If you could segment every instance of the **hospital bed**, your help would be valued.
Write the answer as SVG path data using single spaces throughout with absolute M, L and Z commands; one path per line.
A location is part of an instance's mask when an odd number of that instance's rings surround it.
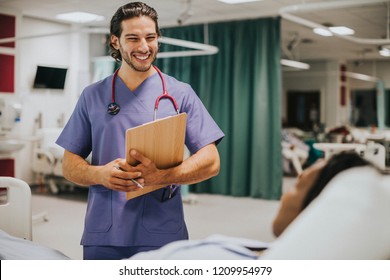
M 294 259 L 303 260 L 365 260 L 390 259 L 390 224 L 389 220 L 390 206 L 390 176 L 380 174 L 371 167 L 358 167 L 343 172 L 337 175 L 322 192 L 288 227 L 279 238 L 269 244 L 265 244 L 256 240 L 252 240 L 216 235 L 200 240 L 177 241 L 169 244 L 157 250 L 137 254 L 131 258 L 140 260 L 151 259 L 200 259 L 204 260 L 223 259 L 251 260 L 255 259 L 286 260 Z M 0 232 L 0 247 L 13 245 L 12 252 L 2 251 L 0 257 L 11 259 L 41 259 L 63 259 L 67 257 L 60 253 L 50 249 L 19 238 L 15 238 Z M 262 246 L 269 248 L 259 253 Z
M 37 140 L 34 144 L 33 149 L 33 154 L 32 169 L 35 174 L 40 177 L 40 184 L 48 184 L 49 188 L 52 193 L 59 193 L 60 186 L 66 186 L 73 187 L 73 185 L 63 177 L 62 168 L 62 162 L 64 151 L 64 149 L 55 143 L 63 128 L 42 128 L 37 131 L 36 136 Z
M 310 147 L 299 138 L 303 136 L 303 132 L 298 129 L 291 128 L 287 129 L 287 128 L 282 130 L 282 135 L 281 148 L 283 160 L 283 172 L 290 175 L 294 174 L 295 175 L 300 175 L 303 170 L 303 166 L 306 162 L 309 156 Z
M 32 221 L 31 198 L 31 190 L 28 184 L 22 180 L 11 177 L 6 177 L 0 176 L 0 230 L 3 230 L 15 236 L 23 239 L 32 240 Z
M 312 146 L 317 149 L 323 151 L 326 159 L 329 159 L 333 155 L 340 152 L 352 150 L 358 153 L 362 157 L 373 164 L 379 169 L 384 171 L 386 168 L 386 150 L 384 145 L 370 141 L 365 144 L 355 143 L 316 143 Z
M 0 176 L 0 230 L 3 230 L 16 237 L 26 240 L 32 240 L 32 223 L 40 221 L 48 221 L 47 212 L 41 212 L 32 216 L 31 203 L 31 190 L 29 185 L 22 180 L 12 177 Z
M 0 230 L 0 260 L 67 260 L 70 258 L 65 255 L 57 250 L 44 246 L 40 245 L 37 243 L 10 235 L 4 231 Z

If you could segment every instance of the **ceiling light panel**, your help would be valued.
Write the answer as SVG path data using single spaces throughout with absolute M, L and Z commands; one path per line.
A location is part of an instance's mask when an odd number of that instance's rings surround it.
M 315 28 L 314 27 L 313 32 L 319 35 L 327 37 L 332 36 L 333 36 L 332 32 L 327 29 L 323 28 Z
M 264 1 L 262 0 L 219 0 L 217 1 L 222 2 L 228 4 L 240 4 L 244 3 L 253 2 Z
M 348 35 L 352 35 L 356 32 L 352 29 L 344 26 L 335 26 L 333 27 L 329 27 L 329 28 L 332 32 L 337 34 L 340 35 L 344 35 L 344 36 Z
M 382 48 L 379 50 L 379 54 L 384 57 L 390 57 L 390 50 L 386 48 Z
M 284 66 L 293 67 L 291 68 L 301 69 L 305 70 L 310 69 L 310 65 L 306 63 L 301 62 L 293 60 L 283 59 L 281 59 L 280 63 Z
M 105 19 L 103 16 L 90 13 L 83 12 L 77 11 L 78 12 L 73 12 L 60 14 L 56 15 L 57 20 L 58 19 L 76 23 L 85 23 L 90 22 L 101 21 Z

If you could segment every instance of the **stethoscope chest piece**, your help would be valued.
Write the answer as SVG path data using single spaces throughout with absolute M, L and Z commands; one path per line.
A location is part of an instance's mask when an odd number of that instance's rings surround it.
M 120 110 L 120 106 L 117 103 L 113 102 L 109 104 L 108 107 L 107 112 L 111 115 L 116 115 L 118 114 Z

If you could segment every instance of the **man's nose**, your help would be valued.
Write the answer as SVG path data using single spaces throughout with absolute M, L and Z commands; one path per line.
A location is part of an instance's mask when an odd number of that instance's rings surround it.
M 147 39 L 140 39 L 138 47 L 138 50 L 141 52 L 147 52 L 149 49 L 148 44 L 146 40 Z

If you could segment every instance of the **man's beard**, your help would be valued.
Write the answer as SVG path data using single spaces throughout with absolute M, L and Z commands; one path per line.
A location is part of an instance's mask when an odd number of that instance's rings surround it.
M 149 70 L 156 59 L 156 57 L 157 51 L 156 53 L 152 53 L 151 56 L 152 60 L 150 64 L 137 66 L 136 63 L 133 63 L 127 53 L 123 52 L 122 53 L 122 60 L 129 66 L 134 70 L 140 72 L 146 72 Z M 148 59 L 150 59 L 149 57 Z

